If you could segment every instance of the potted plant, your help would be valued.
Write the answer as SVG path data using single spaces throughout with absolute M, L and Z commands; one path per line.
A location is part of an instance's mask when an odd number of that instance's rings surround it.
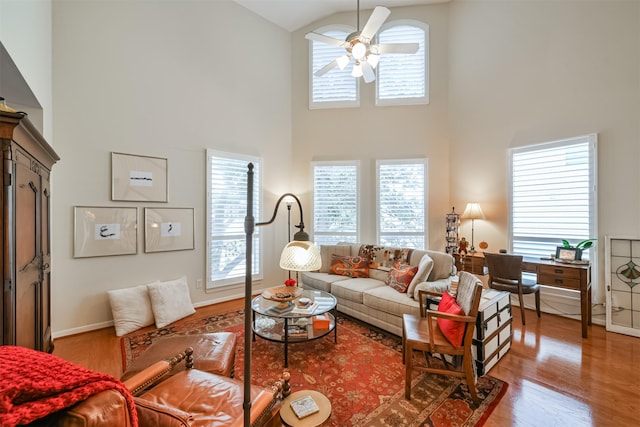
M 593 246 L 595 239 L 588 239 L 581 241 L 574 246 L 569 243 L 568 241 L 563 239 L 562 242 L 562 246 L 558 246 L 556 252 L 556 258 L 568 260 L 581 260 L 583 251 L 587 250 Z

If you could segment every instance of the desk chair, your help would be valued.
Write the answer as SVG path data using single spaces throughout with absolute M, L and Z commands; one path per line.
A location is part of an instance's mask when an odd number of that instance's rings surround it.
M 540 285 L 534 281 L 522 278 L 522 265 L 523 257 L 515 255 L 488 253 L 484 253 L 489 273 L 489 279 L 488 283 L 489 287 L 494 289 L 518 294 L 521 313 L 522 324 L 525 325 L 525 316 L 523 294 L 535 294 L 535 301 L 537 316 L 540 317 Z
M 411 400 L 411 383 L 413 370 L 465 378 L 473 401 L 477 405 L 479 401 L 475 385 L 475 373 L 471 350 L 473 336 L 482 290 L 482 282 L 475 276 L 467 272 L 461 272 L 455 301 L 463 311 L 461 315 L 427 309 L 418 316 L 410 314 L 403 314 L 403 347 L 406 373 L 405 378 L 405 396 L 406 400 Z M 453 321 L 449 324 L 461 322 L 464 329 L 461 346 L 455 345 L 444 335 L 439 325 L 438 319 Z M 448 364 L 442 356 L 443 365 L 439 363 L 431 365 L 433 354 L 450 355 L 454 360 L 462 358 L 461 363 Z M 427 366 L 418 366 L 413 364 L 414 350 L 423 352 L 426 357 Z

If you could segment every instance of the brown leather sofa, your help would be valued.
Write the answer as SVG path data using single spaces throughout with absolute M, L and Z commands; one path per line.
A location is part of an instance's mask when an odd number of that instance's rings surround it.
M 193 368 L 193 350 L 190 348 L 171 359 L 158 362 L 123 382 L 133 394 L 140 427 L 243 426 L 243 383 L 235 379 Z M 35 426 L 70 426 L 74 427 L 87 426 L 131 427 L 131 420 L 124 396 L 115 390 L 107 390 L 92 396 L 70 408 L 57 412 L 30 425 Z M 284 372 L 282 378 L 275 380 L 269 388 L 251 385 L 251 426 L 280 426 L 279 410 L 282 399 L 289 394 L 288 373 Z M 170 376 L 172 369 L 184 360 L 187 368 Z

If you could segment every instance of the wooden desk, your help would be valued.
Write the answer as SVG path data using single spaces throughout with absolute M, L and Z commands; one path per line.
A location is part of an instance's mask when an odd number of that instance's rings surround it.
M 550 260 L 542 260 L 538 258 L 523 258 L 522 272 L 537 274 L 537 283 L 546 286 L 571 290 L 580 292 L 582 332 L 582 338 L 588 338 L 587 326 L 592 324 L 591 293 L 591 270 L 590 265 L 584 265 L 560 263 Z M 482 251 L 464 255 L 454 254 L 457 269 L 477 275 L 485 275 L 485 259 Z
M 592 324 L 592 316 L 591 301 L 592 297 L 591 284 L 591 271 L 590 264 L 586 265 L 568 264 L 555 262 L 550 260 L 543 260 L 531 258 L 523 258 L 523 272 L 533 273 L 537 275 L 537 282 L 542 285 L 552 287 L 579 291 L 580 295 L 582 334 L 583 339 L 588 337 L 587 326 Z

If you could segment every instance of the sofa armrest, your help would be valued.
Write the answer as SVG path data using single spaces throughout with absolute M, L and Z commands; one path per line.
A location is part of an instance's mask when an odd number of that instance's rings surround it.
M 193 368 L 193 349 L 189 346 L 185 351 L 180 353 L 168 360 L 159 361 L 141 371 L 125 381 L 124 382 L 125 386 L 129 389 L 134 396 L 138 396 L 145 390 L 152 386 L 164 378 L 179 363 L 184 360 L 187 368 L 189 369 Z

